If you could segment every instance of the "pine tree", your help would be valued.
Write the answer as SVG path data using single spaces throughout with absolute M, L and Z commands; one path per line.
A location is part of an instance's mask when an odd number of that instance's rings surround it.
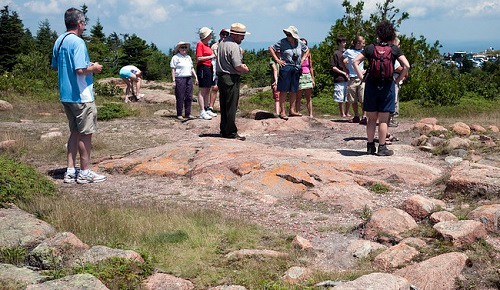
M 125 35 L 125 39 L 121 48 L 122 53 L 120 57 L 120 65 L 122 66 L 132 64 L 143 70 L 146 75 L 146 71 L 148 58 L 151 54 L 151 52 L 145 40 L 142 39 L 135 34 L 131 36 Z
M 4 9 L 0 10 L 0 69 L 2 70 L 11 71 L 15 64 L 17 55 L 22 52 L 20 49 L 24 39 L 25 39 L 25 34 L 22 21 L 19 18 L 17 13 L 15 12 L 10 13 L 8 6 L 4 6 Z
M 52 54 L 53 45 L 57 38 L 57 33 L 54 31 L 52 31 L 48 19 L 40 23 L 35 40 L 36 40 L 36 46 L 38 51 L 42 54 L 46 56 L 47 62 L 49 65 L 51 60 Z

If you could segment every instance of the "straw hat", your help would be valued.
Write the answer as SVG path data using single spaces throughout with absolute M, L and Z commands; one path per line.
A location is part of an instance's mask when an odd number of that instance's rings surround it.
M 176 54 L 179 50 L 180 46 L 185 45 L 187 45 L 189 50 L 190 46 L 190 43 L 182 41 L 179 41 L 176 46 L 174 50 L 174 54 Z
M 199 34 L 200 40 L 202 40 L 209 36 L 212 32 L 213 31 L 209 28 L 207 27 L 202 27 L 201 29 L 200 27 Z
M 230 34 L 245 35 L 252 34 L 246 31 L 246 26 L 240 23 L 233 23 L 231 26 L 230 30 Z
M 292 37 L 298 40 L 300 39 L 299 35 L 298 30 L 295 26 L 289 26 L 288 28 L 284 29 L 283 30 L 284 34 L 289 33 L 293 36 Z

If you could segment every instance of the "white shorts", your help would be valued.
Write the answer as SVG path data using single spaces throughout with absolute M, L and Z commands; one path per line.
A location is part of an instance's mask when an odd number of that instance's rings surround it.
M 333 97 L 335 102 L 342 103 L 347 101 L 347 82 L 342 82 L 340 83 L 335 83 L 334 86 L 334 95 Z

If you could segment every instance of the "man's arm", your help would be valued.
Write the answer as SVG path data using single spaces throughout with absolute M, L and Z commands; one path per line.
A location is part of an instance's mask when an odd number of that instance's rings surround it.
M 234 68 L 239 72 L 243 74 L 245 74 L 249 72 L 249 69 L 247 65 L 245 64 L 243 64 Z
M 102 70 L 102 65 L 97 62 L 93 63 L 91 63 L 89 67 L 81 69 L 77 69 L 76 72 L 77 74 L 81 75 L 85 75 L 93 73 L 100 73 Z

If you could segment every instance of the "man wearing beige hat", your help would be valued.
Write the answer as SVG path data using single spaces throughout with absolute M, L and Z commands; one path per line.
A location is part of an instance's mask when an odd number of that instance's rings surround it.
M 232 23 L 230 30 L 230 35 L 223 40 L 219 45 L 218 49 L 216 65 L 216 71 L 218 78 L 219 95 L 221 122 L 220 123 L 220 134 L 225 138 L 245 140 L 245 137 L 239 136 L 237 132 L 237 128 L 235 122 L 240 92 L 240 76 L 250 71 L 247 65 L 243 63 L 242 58 L 243 57 L 240 45 L 246 35 L 251 34 L 246 31 L 246 26 L 240 23 Z

